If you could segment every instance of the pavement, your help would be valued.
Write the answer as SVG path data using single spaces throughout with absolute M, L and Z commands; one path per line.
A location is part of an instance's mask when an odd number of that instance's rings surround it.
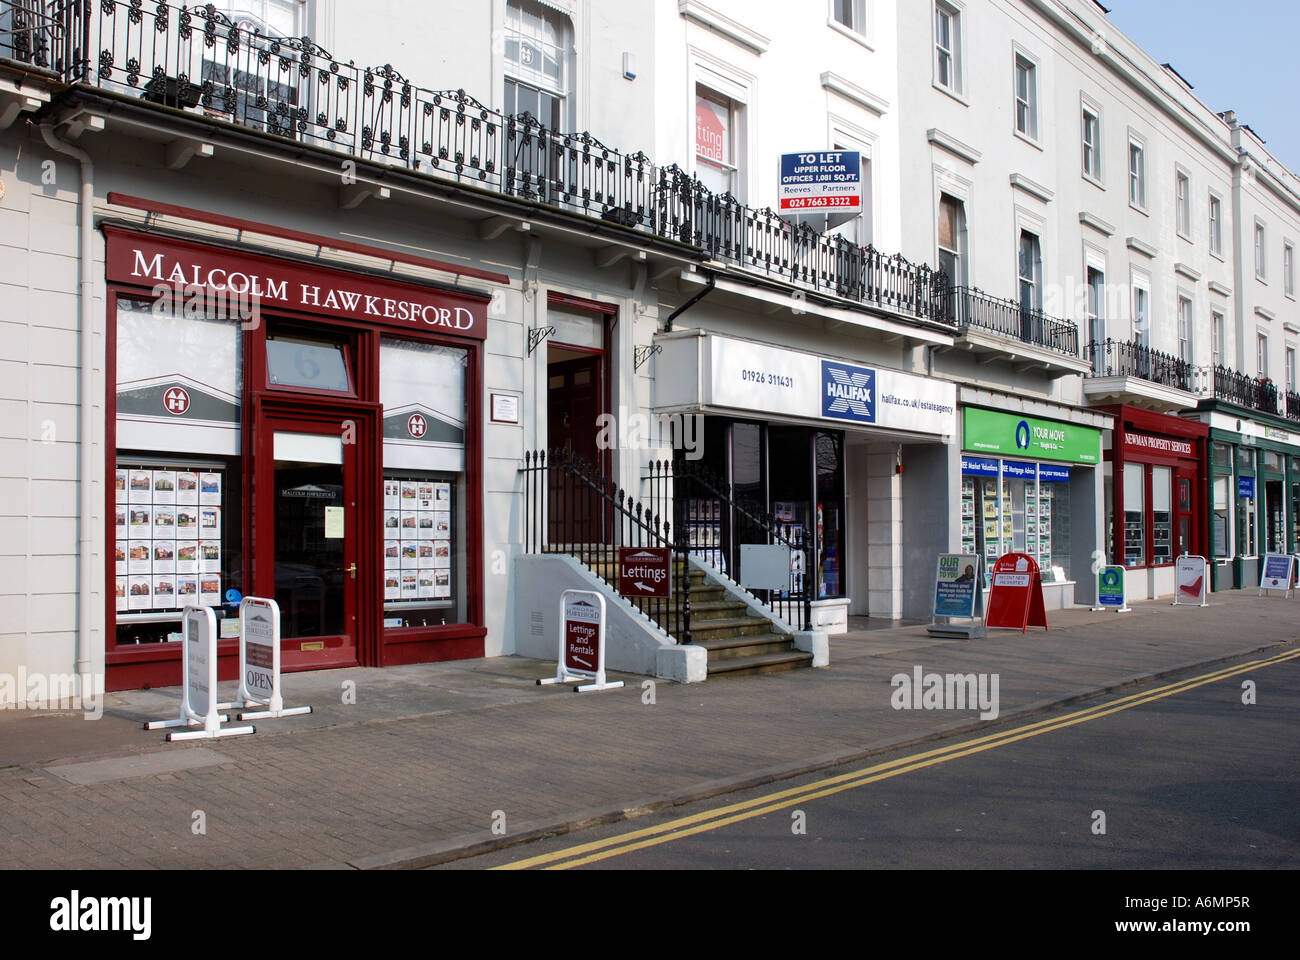
M 918 625 L 865 629 L 831 638 L 831 667 L 682 685 L 623 674 L 623 689 L 575 695 L 568 686 L 538 687 L 535 678 L 554 674 L 554 663 L 510 657 L 378 669 L 356 668 L 285 675 L 286 705 L 312 705 L 311 715 L 257 721 L 254 735 L 170 744 L 141 722 L 178 715 L 179 687 L 107 694 L 101 718 L 88 721 L 81 711 L 0 710 L 0 865 L 13 868 L 296 868 L 371 869 L 426 866 L 767 783 L 987 726 L 975 710 L 894 710 L 890 678 L 901 672 L 998 674 L 1000 723 L 1152 679 L 1259 652 L 1279 652 L 1300 642 L 1300 601 L 1248 591 L 1216 592 L 1205 609 L 1156 601 L 1134 603 L 1132 612 L 1051 611 L 1048 631 L 995 631 L 979 640 L 934 638 Z M 220 685 L 223 699 L 234 696 L 234 683 Z

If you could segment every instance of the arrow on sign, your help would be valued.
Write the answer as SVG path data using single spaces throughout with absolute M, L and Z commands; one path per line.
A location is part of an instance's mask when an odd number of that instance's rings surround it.
M 648 593 L 654 593 L 654 588 L 646 585 L 639 581 L 634 581 L 634 586 L 639 589 Z

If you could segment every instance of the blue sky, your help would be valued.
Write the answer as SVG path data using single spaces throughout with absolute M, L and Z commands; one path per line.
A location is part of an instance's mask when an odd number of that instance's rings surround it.
M 1195 94 L 1217 113 L 1232 108 L 1266 143 L 1267 148 L 1292 171 L 1300 174 L 1300 2 L 1289 0 L 1101 0 L 1111 11 L 1107 18 L 1160 63 L 1169 62 L 1193 85 Z

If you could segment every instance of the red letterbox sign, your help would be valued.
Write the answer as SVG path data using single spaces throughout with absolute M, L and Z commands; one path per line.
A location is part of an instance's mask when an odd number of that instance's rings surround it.
M 1028 554 L 1010 553 L 1000 557 L 993 567 L 991 588 L 985 622 L 987 627 L 1019 629 L 1026 633 L 1028 624 L 1047 628 L 1041 574 L 1036 560 Z
M 670 547 L 619 547 L 619 580 L 618 591 L 621 597 L 669 598 L 671 593 Z

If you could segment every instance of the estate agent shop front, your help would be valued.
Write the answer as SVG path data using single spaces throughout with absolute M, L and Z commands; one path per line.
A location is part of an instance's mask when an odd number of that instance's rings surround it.
M 107 687 L 121 689 L 180 682 L 180 615 L 185 604 L 230 605 L 241 595 L 274 596 L 281 609 L 285 669 L 307 669 L 358 664 L 375 666 L 483 655 L 480 462 L 479 401 L 487 295 L 283 257 L 105 224 L 108 294 L 108 431 L 108 533 Z M 226 618 L 219 633 L 222 676 L 235 670 L 238 620 Z

